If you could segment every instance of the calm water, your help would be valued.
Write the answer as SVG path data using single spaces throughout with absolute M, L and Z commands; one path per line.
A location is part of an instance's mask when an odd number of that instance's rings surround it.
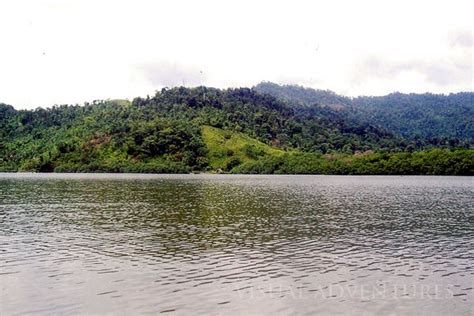
M 347 177 L 329 176 L 111 175 L 0 175 L 0 314 L 34 313 L 49 314 L 107 313 L 111 314 L 164 313 L 180 315 L 197 314 L 391 314 L 474 314 L 474 220 L 473 199 L 474 177 Z

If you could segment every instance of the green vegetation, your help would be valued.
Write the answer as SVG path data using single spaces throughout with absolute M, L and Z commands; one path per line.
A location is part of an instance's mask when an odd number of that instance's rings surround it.
M 277 156 L 266 157 L 260 160 L 242 164 L 231 171 L 237 173 L 272 174 L 324 174 L 347 175 L 375 175 L 379 174 L 398 175 L 474 175 L 474 150 L 459 149 L 457 150 L 435 149 L 427 151 L 411 153 L 407 152 L 398 152 L 394 153 L 380 152 L 376 153 L 370 152 L 355 155 L 339 154 L 328 154 L 324 155 L 311 153 L 293 153 Z
M 75 172 L 137 172 L 160 173 L 215 172 L 246 173 L 276 173 L 371 174 L 441 174 L 470 175 L 474 173 L 472 143 L 469 138 L 439 139 L 437 143 L 420 135 L 414 138 L 408 138 L 393 130 L 389 130 L 353 114 L 346 114 L 345 105 L 337 106 L 332 101 L 342 104 L 347 99 L 328 92 L 323 93 L 328 106 L 308 105 L 305 100 L 291 101 L 298 94 L 294 93 L 289 97 L 275 96 L 247 88 L 223 90 L 203 87 L 191 88 L 162 89 L 152 97 L 137 98 L 130 102 L 126 100 L 95 101 L 91 104 L 55 106 L 49 109 L 24 110 L 18 111 L 11 106 L 0 103 L 0 171 Z M 313 96 L 309 90 L 305 98 Z
M 446 95 L 433 94 L 429 93 L 421 94 L 410 94 L 394 93 L 384 96 L 350 98 L 338 95 L 328 90 L 318 90 L 292 85 L 281 86 L 273 83 L 265 82 L 256 86 L 255 90 L 261 93 L 266 93 L 286 102 L 290 106 L 298 111 L 308 111 L 313 113 L 329 112 L 343 120 L 362 123 L 367 122 L 375 126 L 381 126 L 391 133 L 402 136 L 416 146 L 431 146 L 435 147 L 452 146 L 466 147 L 474 142 L 474 115 L 473 92 L 464 92 Z
M 208 150 L 209 166 L 211 170 L 231 171 L 235 167 L 241 164 L 252 164 L 259 160 L 275 156 L 278 157 L 285 153 L 283 150 L 269 146 L 242 133 L 228 131 L 208 126 L 202 126 L 202 136 Z

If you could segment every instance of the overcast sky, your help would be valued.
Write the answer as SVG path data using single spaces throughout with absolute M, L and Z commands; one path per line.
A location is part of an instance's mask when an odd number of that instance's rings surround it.
M 263 80 L 281 83 L 293 83 L 315 88 L 332 90 L 345 95 L 380 95 L 395 91 L 444 93 L 473 90 L 473 18 L 474 6 L 472 1 L 329 1 L 135 1 L 76 1 L 0 0 L 0 101 L 21 108 L 49 107 L 55 104 L 78 103 L 100 99 L 145 96 L 164 86 L 183 85 L 187 86 L 204 85 L 219 87 L 252 86 Z

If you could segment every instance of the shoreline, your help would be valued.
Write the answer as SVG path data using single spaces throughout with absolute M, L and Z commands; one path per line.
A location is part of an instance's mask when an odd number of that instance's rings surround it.
M 106 172 L 37 172 L 9 171 L 0 171 L 0 175 L 66 175 L 133 175 L 156 176 L 196 176 L 203 175 L 208 176 L 212 175 L 219 176 L 347 176 L 349 177 L 354 176 L 375 177 L 379 176 L 402 177 L 416 177 L 420 176 L 427 177 L 473 177 L 474 175 L 437 174 L 325 174 L 319 173 L 315 174 L 307 173 L 294 174 L 288 173 L 284 174 L 254 173 L 214 173 L 210 172 L 192 173 L 150 173 Z

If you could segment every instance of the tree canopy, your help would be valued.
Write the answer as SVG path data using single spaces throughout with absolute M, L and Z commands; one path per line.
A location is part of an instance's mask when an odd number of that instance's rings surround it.
M 318 93 L 298 87 L 269 86 L 281 92 L 263 91 L 261 85 L 254 88 L 220 89 L 204 87 L 163 89 L 150 98 L 136 98 L 131 102 L 124 100 L 104 100 L 78 105 L 61 105 L 46 109 L 16 111 L 11 105 L 0 104 L 0 171 L 83 172 L 189 172 L 304 173 L 365 174 L 379 173 L 392 174 L 472 174 L 471 143 L 468 130 L 473 124 L 466 122 L 467 131 L 459 129 L 457 136 L 449 138 L 449 124 L 445 123 L 447 136 L 438 136 L 436 143 L 429 126 L 417 125 L 422 131 L 408 137 L 390 124 L 380 124 L 381 114 L 363 116 L 372 108 L 382 109 L 388 106 L 378 99 L 349 99 L 327 91 Z M 468 94 L 460 94 L 444 106 L 459 108 Z M 422 107 L 423 97 L 409 96 L 421 102 L 417 107 Z M 328 104 L 308 103 L 320 98 Z M 468 116 L 473 107 L 467 106 L 464 113 Z M 437 104 L 438 97 L 426 104 Z M 304 90 L 303 97 L 298 97 L 300 89 Z M 356 105 L 363 100 L 368 100 L 362 105 Z M 445 108 L 446 114 L 453 111 Z

